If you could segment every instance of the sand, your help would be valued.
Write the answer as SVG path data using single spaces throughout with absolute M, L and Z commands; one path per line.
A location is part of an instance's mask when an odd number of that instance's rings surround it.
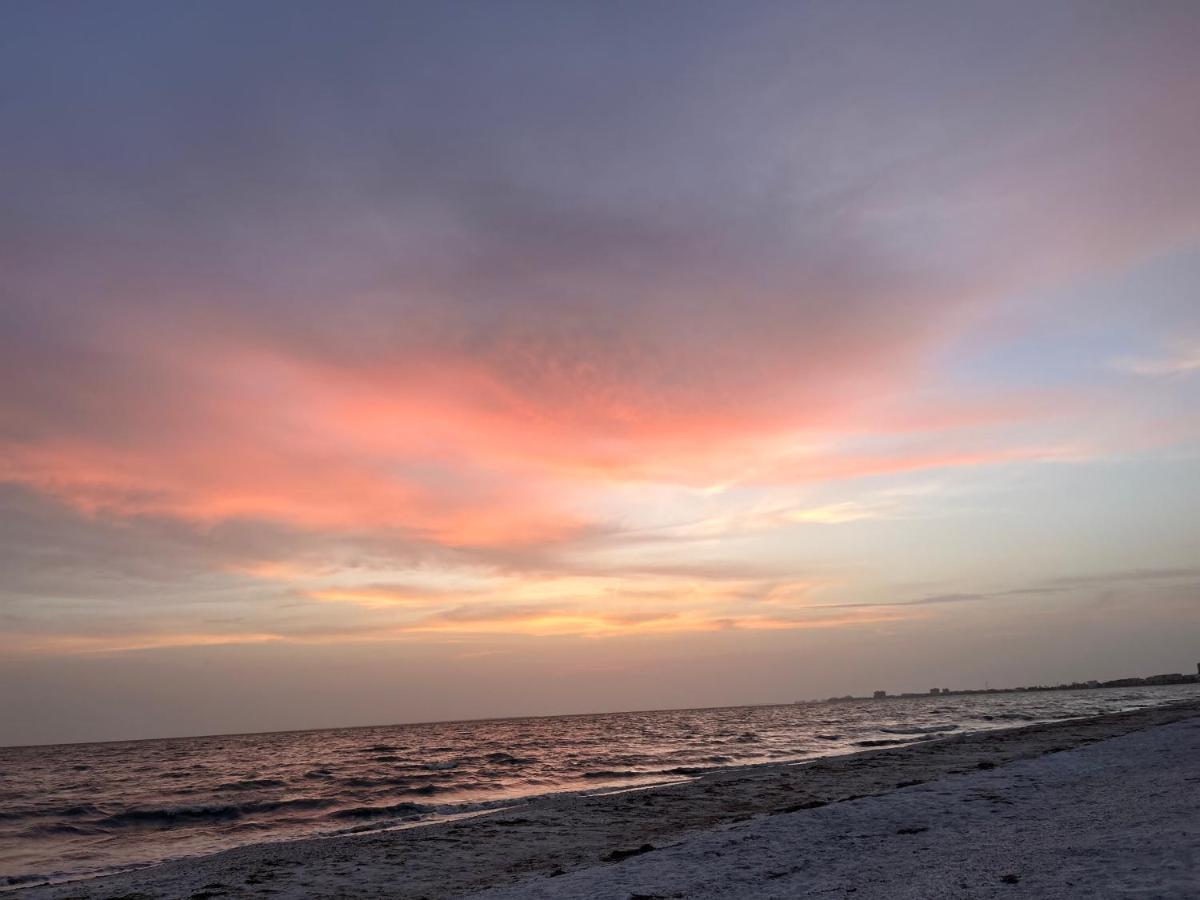
M 950 738 L 800 764 L 773 765 L 716 773 L 685 784 L 599 797 L 563 796 L 465 820 L 411 829 L 246 847 L 93 880 L 16 892 L 21 898 L 293 897 L 514 898 L 789 897 L 1200 897 L 1200 701 L 1185 701 L 1164 707 Z

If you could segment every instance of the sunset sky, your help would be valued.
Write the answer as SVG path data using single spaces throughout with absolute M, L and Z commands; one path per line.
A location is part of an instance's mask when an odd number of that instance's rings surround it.
M 852 692 L 1015 684 L 1194 670 L 1200 646 L 1200 13 L 1196 2 L 968 3 L 13 3 L 0 12 L 0 744 L 28 743 L 526 714 L 784 701 Z

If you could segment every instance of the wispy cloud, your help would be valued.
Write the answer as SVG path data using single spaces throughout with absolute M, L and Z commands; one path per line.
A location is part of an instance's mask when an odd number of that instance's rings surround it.
M 1175 352 L 1157 356 L 1125 357 L 1114 360 L 1112 364 L 1117 370 L 1144 377 L 1184 377 L 1200 371 L 1200 344 L 1182 348 Z

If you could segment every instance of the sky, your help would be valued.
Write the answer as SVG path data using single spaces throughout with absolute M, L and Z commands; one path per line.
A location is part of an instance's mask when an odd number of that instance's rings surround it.
M 0 703 L 0 743 L 42 743 L 514 715 L 777 702 L 886 689 L 996 686 L 1194 670 L 1200 648 L 1200 9 L 1194 2 L 712 3 L 45 3 L 11 0 L 0 11 Z

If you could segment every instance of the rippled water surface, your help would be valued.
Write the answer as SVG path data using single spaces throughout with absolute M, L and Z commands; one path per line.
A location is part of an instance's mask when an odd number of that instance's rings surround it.
M 262 841 L 409 825 L 564 791 L 602 792 L 632 785 L 687 779 L 715 768 L 797 760 L 925 739 L 956 731 L 972 731 L 1139 707 L 1200 695 L 1194 686 L 931 697 L 817 704 L 611 714 L 391 726 L 280 733 L 0 749 L 0 886 L 71 878 Z

